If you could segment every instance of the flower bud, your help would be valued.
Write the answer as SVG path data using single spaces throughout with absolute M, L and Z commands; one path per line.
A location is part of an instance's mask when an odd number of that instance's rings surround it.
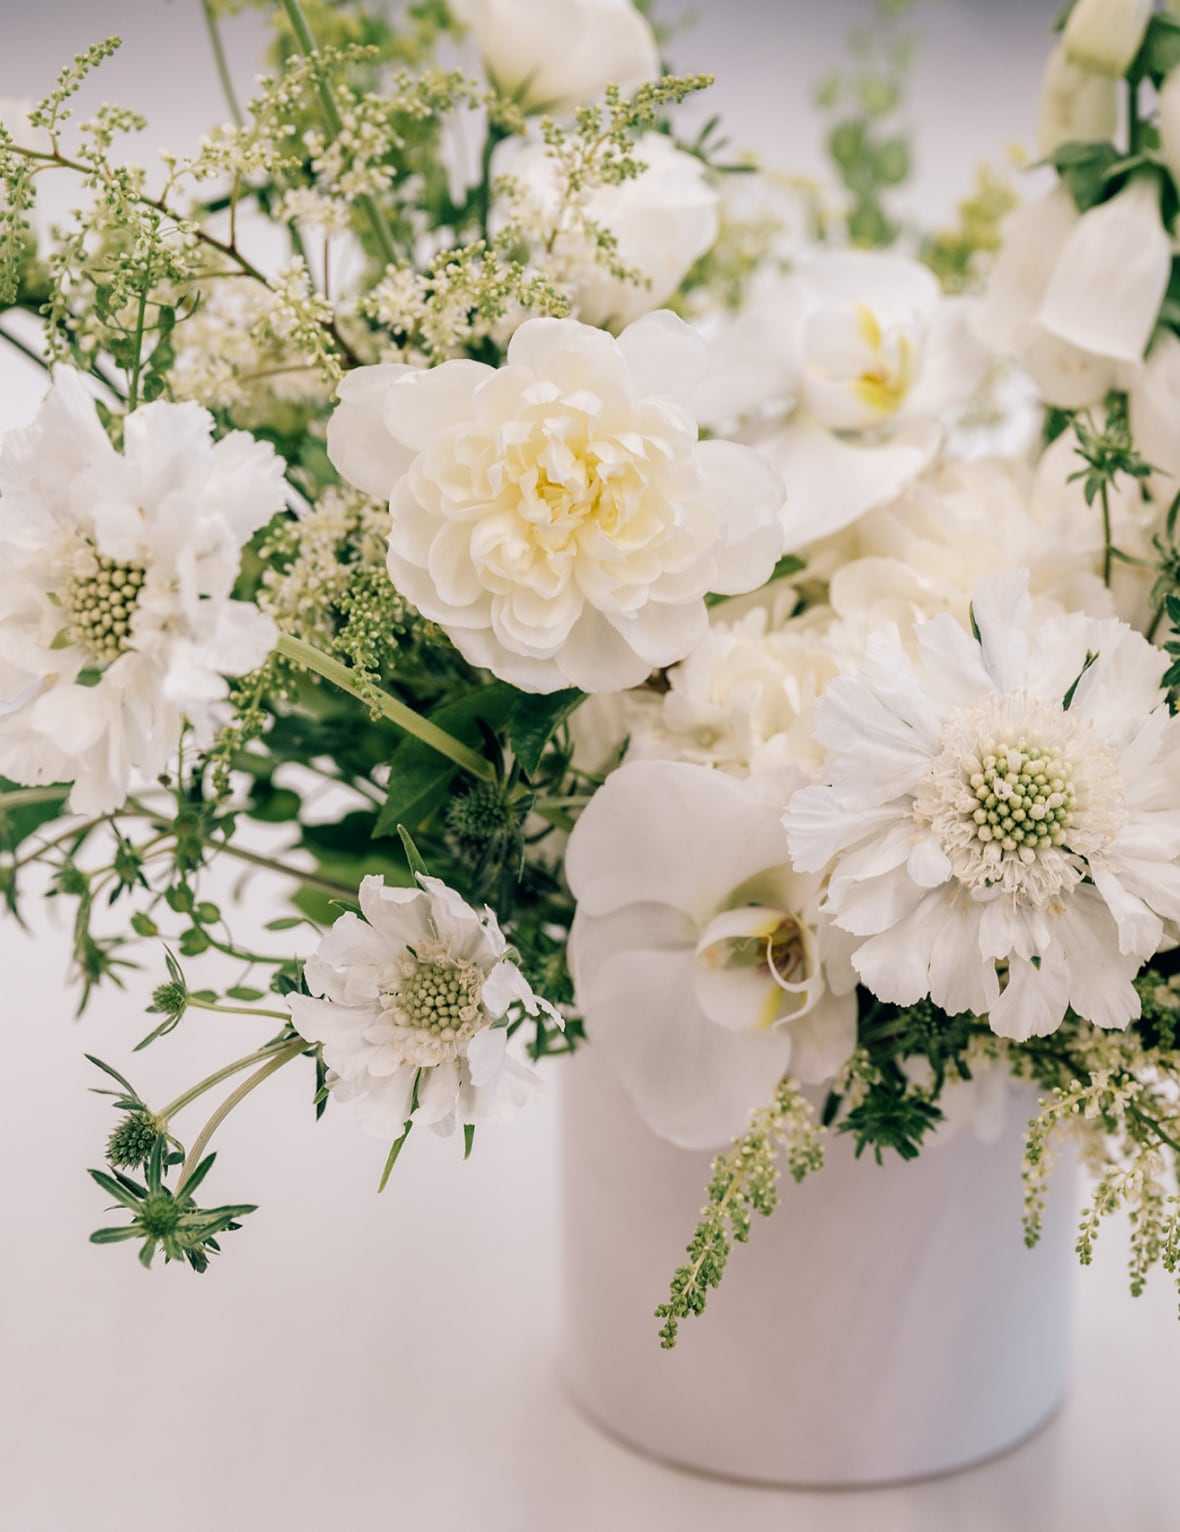
M 1155 173 L 1134 177 L 1116 196 L 1084 213 L 1067 238 L 1045 292 L 1038 318 L 1048 332 L 1089 352 L 1128 363 L 1141 359 L 1161 309 L 1171 270 L 1171 242 L 1161 219 L 1159 182 Z
M 1114 78 L 1079 67 L 1069 59 L 1064 43 L 1058 43 L 1049 56 L 1042 83 L 1038 137 L 1038 148 L 1041 155 L 1050 156 L 1064 142 L 1112 139 L 1117 122 L 1117 83 Z
M 1153 9 L 1153 0 L 1078 0 L 1069 14 L 1064 33 L 1064 50 L 1070 61 L 1078 66 L 1115 77 L 1124 75 L 1141 46 Z

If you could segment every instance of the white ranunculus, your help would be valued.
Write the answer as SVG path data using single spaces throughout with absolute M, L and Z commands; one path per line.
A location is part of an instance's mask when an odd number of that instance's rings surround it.
M 1038 313 L 1039 322 L 1051 335 L 1096 355 L 1130 363 L 1141 359 L 1157 320 L 1170 277 L 1172 257 L 1171 242 L 1161 217 L 1159 180 L 1151 173 L 1134 177 L 1115 197 L 1084 212 L 1069 234 L 1053 267 Z
M 990 272 L 985 295 L 972 314 L 972 323 L 981 340 L 998 354 L 1014 358 L 1032 376 L 1046 401 L 1066 408 L 1082 408 L 1103 398 L 1116 381 L 1116 363 L 1109 357 L 1096 355 L 1049 332 L 1040 321 L 1039 309 L 1060 257 L 1080 218 L 1066 187 L 1059 185 L 1042 198 L 1017 208 L 1002 224 L 1003 243 Z
M 1068 57 L 1075 65 L 1116 77 L 1124 74 L 1141 46 L 1154 6 L 1154 0 L 1075 0 L 1064 29 L 1063 46 Z
M 214 705 L 228 693 L 224 677 L 244 674 L 261 664 L 275 641 L 274 625 L 254 605 L 232 599 L 243 544 L 285 504 L 282 466 L 272 447 L 237 431 L 214 441 L 212 417 L 194 404 L 149 403 L 126 418 L 123 454 L 117 454 L 100 426 L 87 387 L 76 372 L 62 369 L 30 426 L 7 434 L 0 452 L 0 775 L 31 785 L 72 781 L 71 807 L 78 812 L 105 813 L 121 805 L 136 775 L 149 780 L 165 769 L 176 751 L 182 719 L 207 733 Z
M 512 1053 L 506 1028 L 513 1015 L 543 1015 L 562 1026 L 560 1014 L 532 992 L 517 966 L 507 956 L 507 942 L 491 909 L 475 910 L 439 879 L 420 875 L 417 888 L 386 886 L 383 877 L 368 876 L 359 885 L 360 916 L 348 912 L 336 921 L 304 968 L 310 995 L 287 996 L 294 1026 L 309 1042 L 322 1044 L 330 1089 L 338 1099 L 356 1102 L 365 1129 L 387 1141 L 398 1138 L 411 1117 L 446 1133 L 461 1125 L 510 1117 L 528 1098 L 537 1082 L 534 1071 Z
M 1161 154 L 1176 184 L 1180 188 L 1180 68 L 1176 68 L 1168 75 L 1160 89 L 1158 99 L 1158 125 L 1161 141 Z
M 637 710 L 631 722 L 628 759 L 678 759 L 716 767 L 740 775 L 792 767 L 812 774 L 823 761 L 812 729 L 815 703 L 839 668 L 824 634 L 829 614 L 819 609 L 772 629 L 768 610 L 758 607 L 732 622 L 715 621 L 704 639 L 685 660 L 668 673 L 669 690 Z
M 827 905 L 838 927 L 858 941 L 851 959 L 864 984 L 886 1002 L 910 1006 L 927 995 L 946 1012 L 986 1014 L 995 1033 L 1020 1040 L 1055 1031 L 1068 1007 L 1097 1026 L 1125 1028 L 1140 1012 L 1133 979 L 1180 914 L 1180 784 L 1173 767 L 1180 729 L 1160 688 L 1162 653 L 1118 621 L 1074 615 L 1036 623 L 1023 571 L 983 581 L 973 603 L 978 640 L 945 615 L 918 628 L 918 658 L 911 663 L 892 627 L 878 631 L 859 674 L 832 682 L 817 710 L 817 734 L 828 750 L 826 784 L 796 791 L 785 819 L 795 867 L 828 877 Z
M 451 0 L 453 11 L 471 29 L 494 83 L 532 110 L 568 110 L 593 101 L 612 83 L 629 90 L 660 76 L 659 52 L 651 25 L 630 0 L 547 0 L 542 15 L 534 0 Z
M 702 399 L 702 414 L 711 421 L 747 416 L 747 432 L 783 476 L 787 492 L 785 518 L 789 551 L 841 530 L 873 506 L 889 500 L 932 461 L 940 443 L 943 420 L 970 397 L 985 372 L 986 357 L 967 329 L 965 305 L 943 296 L 930 270 L 913 260 L 879 252 L 819 253 L 787 278 L 764 278 L 746 311 L 716 337 L 714 358 Z
M 1050 54 L 1043 77 L 1037 147 L 1042 156 L 1051 156 L 1064 142 L 1113 140 L 1117 126 L 1118 82 L 1112 76 L 1081 67 L 1070 59 L 1065 43 L 1060 41 Z
M 590 240 L 575 228 L 565 228 L 550 247 L 548 265 L 572 291 L 578 317 L 590 324 L 620 328 L 670 300 L 694 263 L 711 248 L 717 238 L 719 198 L 700 159 L 676 148 L 666 134 L 648 133 L 636 143 L 635 156 L 648 167 L 639 177 L 598 189 L 586 203 L 584 214 L 615 237 L 617 261 L 646 280 L 641 284 L 616 278 L 595 256 Z M 530 229 L 550 230 L 561 217 L 564 194 L 555 162 L 543 144 L 510 139 L 496 152 L 494 175 L 513 177 L 523 196 L 512 208 Z
M 1162 479 L 1153 479 L 1153 489 L 1159 500 L 1168 503 L 1180 487 L 1180 338 L 1172 330 L 1165 330 L 1157 337 L 1145 362 L 1128 377 L 1129 416 L 1132 438 L 1136 448 L 1146 461 L 1161 471 Z
M 625 765 L 608 778 L 581 816 L 570 838 L 565 871 L 578 904 L 568 950 L 579 1004 L 596 1047 L 608 1058 L 642 1117 L 656 1133 L 686 1148 L 714 1147 L 743 1131 L 753 1110 L 769 1099 L 786 1068 L 806 1083 L 834 1075 L 856 1045 L 854 976 L 818 913 L 820 881 L 791 872 L 778 807 L 757 785 L 699 765 L 644 760 Z
M 767 580 L 782 549 L 781 482 L 755 451 L 723 441 L 700 442 L 690 403 L 708 361 L 704 341 L 684 323 L 662 310 L 628 327 L 618 338 L 571 320 L 532 319 L 516 331 L 501 369 L 460 359 L 426 372 L 391 363 L 349 373 L 328 430 L 328 453 L 346 479 L 392 505 L 389 572 L 397 588 L 426 616 L 442 625 L 468 661 L 527 691 L 615 691 L 639 684 L 653 669 L 682 660 L 707 629 L 704 594 L 748 592 Z

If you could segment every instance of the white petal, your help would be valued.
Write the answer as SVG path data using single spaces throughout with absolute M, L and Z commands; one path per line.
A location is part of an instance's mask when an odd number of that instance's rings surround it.
M 1064 956 L 1055 946 L 1040 955 L 1039 967 L 1022 958 L 1013 957 L 1009 962 L 1007 986 L 990 1009 L 989 1023 L 996 1035 L 1024 1042 L 1031 1037 L 1049 1035 L 1061 1025 L 1068 1004 L 1070 977 Z
M 708 345 L 697 331 L 667 309 L 648 314 L 629 326 L 619 336 L 618 345 L 628 365 L 634 396 L 639 399 L 655 396 L 670 399 L 695 419 L 694 400 L 705 377 L 708 364 Z
M 784 537 L 781 514 L 785 490 L 776 470 L 751 448 L 713 439 L 699 445 L 696 456 L 711 504 L 717 509 L 725 535 L 724 544 L 717 550 L 711 588 L 715 593 L 735 595 L 753 590 L 768 581 L 783 550 Z
M 327 447 L 329 458 L 342 477 L 377 500 L 388 500 L 396 483 L 409 466 L 414 454 L 392 437 L 385 423 L 385 400 L 391 385 L 411 370 L 402 364 L 389 363 L 350 370 L 338 386 L 338 403 L 327 424 Z
M 458 358 L 431 369 L 404 368 L 390 382 L 384 393 L 383 418 L 391 437 L 414 454 L 425 451 L 438 436 L 461 422 L 471 414 L 473 397 L 480 386 L 495 375 L 495 370 L 486 364 Z

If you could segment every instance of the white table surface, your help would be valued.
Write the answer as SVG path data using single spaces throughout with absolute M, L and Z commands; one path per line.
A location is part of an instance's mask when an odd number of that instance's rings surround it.
M 85 1236 L 103 1220 L 103 1197 L 82 1172 L 98 1161 L 111 1118 L 82 1050 L 126 1066 L 154 972 L 132 979 L 126 998 L 107 991 L 77 1025 L 63 980 L 65 939 L 41 910 L 27 935 L 0 919 L 0 1012 L 7 1077 L 0 1113 L 0 1164 L 5 1168 L 0 1258 L 0 1532 L 185 1532 L 430 1527 L 439 1532 L 601 1531 L 740 1532 L 1172 1532 L 1180 1523 L 1177 1402 L 1180 1391 L 1180 1332 L 1174 1291 L 1158 1277 L 1138 1303 L 1126 1297 L 1119 1229 L 1104 1234 L 1096 1267 L 1078 1277 L 1076 1382 L 1064 1413 L 1030 1444 L 994 1463 L 942 1481 L 881 1491 L 825 1495 L 756 1490 L 683 1475 L 637 1457 L 582 1421 L 560 1382 L 556 1081 L 538 1106 L 512 1127 L 482 1133 L 466 1167 L 452 1144 L 416 1135 L 383 1198 L 373 1195 L 381 1155 L 341 1110 L 313 1124 L 307 1082 L 288 1070 L 222 1129 L 212 1192 L 262 1204 L 204 1279 L 174 1268 L 142 1273 L 128 1248 L 92 1249 Z M 1021 133 L 1031 116 L 1045 6 L 944 2 L 930 9 L 932 35 L 914 113 L 930 135 L 919 193 L 948 208 L 978 160 Z M 205 121 L 213 89 L 193 5 L 53 0 L 26 13 L 0 59 L 0 96 L 35 93 L 67 52 L 101 32 L 123 30 L 129 47 L 93 96 L 145 107 L 177 146 Z M 721 102 L 735 109 L 741 139 L 773 145 L 784 162 L 816 163 L 804 92 L 779 88 L 788 67 L 810 81 L 853 15 L 853 7 L 746 0 L 713 8 L 676 51 L 684 67 L 717 67 L 719 46 L 731 49 Z M 247 1022 L 205 1015 L 130 1065 L 134 1080 L 156 1101 L 251 1045 Z M 40 383 L 32 370 L 0 356 L 0 428 L 29 418 Z M 243 934 L 272 914 L 261 882 L 252 884 Z

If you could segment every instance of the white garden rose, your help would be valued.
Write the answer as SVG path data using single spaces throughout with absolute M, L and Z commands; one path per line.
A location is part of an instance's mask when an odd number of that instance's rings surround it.
M 364 1127 L 387 1141 L 398 1138 L 411 1117 L 447 1134 L 459 1125 L 509 1118 L 528 1098 L 537 1084 L 535 1073 L 510 1045 L 507 1028 L 512 1015 L 543 1015 L 555 1025 L 563 1025 L 561 1015 L 533 992 L 508 954 L 507 942 L 491 909 L 476 910 L 439 879 L 421 875 L 415 888 L 386 886 L 382 877 L 366 876 L 359 887 L 360 914 L 344 913 L 324 937 L 303 970 L 310 995 L 291 993 L 286 1000 L 299 1035 L 322 1046 L 330 1090 L 338 1100 L 355 1102 Z
M 1064 30 L 1063 45 L 1067 56 L 1075 65 L 1116 77 L 1123 76 L 1141 46 L 1154 6 L 1154 0 L 1076 0 L 1069 13 Z
M 1076 615 L 1035 623 L 1024 571 L 984 580 L 972 602 L 978 640 L 945 615 L 919 627 L 917 662 L 906 657 L 895 628 L 878 631 L 859 674 L 832 682 L 817 710 L 817 735 L 829 750 L 825 784 L 796 791 L 785 819 L 796 868 L 828 876 L 827 905 L 838 927 L 858 940 L 851 959 L 864 984 L 882 1000 L 907 1007 L 927 996 L 948 1013 L 986 1014 L 995 1033 L 1021 1040 L 1055 1031 L 1069 1008 L 1100 1027 L 1126 1027 L 1140 1012 L 1133 979 L 1180 914 L 1180 782 L 1173 767 L 1180 728 L 1159 685 L 1164 655 L 1122 623 Z
M 451 0 L 452 11 L 471 29 L 490 76 L 499 89 L 518 98 L 530 110 L 569 110 L 597 99 L 610 83 L 629 89 L 658 78 L 660 71 L 658 47 L 650 24 L 630 0 L 547 0 L 542 14 L 533 0 Z
M 669 312 L 658 312 L 627 328 L 618 339 L 572 320 L 533 319 L 516 331 L 501 369 L 461 359 L 427 371 L 394 364 L 357 369 L 345 378 L 328 432 L 328 451 L 340 472 L 367 493 L 392 502 L 389 573 L 399 591 L 446 630 L 466 660 L 527 691 L 615 691 L 640 684 L 652 670 L 681 660 L 707 630 L 705 593 L 735 594 L 766 582 L 782 550 L 781 481 L 755 451 L 723 441 L 700 442 L 691 402 L 708 361 L 705 343 Z
M 636 142 L 635 157 L 647 167 L 640 176 L 595 190 L 581 211 L 616 240 L 615 258 L 626 268 L 641 275 L 640 283 L 615 277 L 595 255 L 596 248 L 578 227 L 562 227 L 563 188 L 554 159 L 543 144 L 509 139 L 496 150 L 494 176 L 512 178 L 521 195 L 511 199 L 511 212 L 529 228 L 551 230 L 557 224 L 558 235 L 548 246 L 549 268 L 571 289 L 578 317 L 590 324 L 619 328 L 669 301 L 694 263 L 711 248 L 717 237 L 719 198 L 700 159 L 676 148 L 667 134 L 648 133 Z
M 782 798 L 769 796 L 758 782 L 682 762 L 637 761 L 614 772 L 584 810 L 569 840 L 565 871 L 578 905 L 568 951 L 579 1004 L 595 1047 L 609 1060 L 640 1114 L 656 1133 L 685 1148 L 713 1147 L 745 1129 L 751 1112 L 769 1097 L 786 1069 L 805 1083 L 831 1078 L 854 1049 L 856 1036 L 855 984 L 840 934 L 826 928 L 819 914 L 820 880 L 792 873 L 780 820 Z
M 1159 180 L 1154 173 L 1135 176 L 1113 198 L 1086 211 L 1071 229 L 1056 260 L 1039 308 L 1038 320 L 1051 335 L 1088 352 L 1129 364 L 1141 359 L 1156 323 L 1171 274 L 1172 246 L 1161 216 Z
M 232 599 L 243 544 L 285 504 L 282 465 L 271 446 L 238 431 L 214 441 L 212 417 L 194 404 L 149 403 L 126 417 L 122 454 L 110 445 L 81 376 L 63 368 L 31 425 L 7 435 L 0 450 L 0 775 L 31 785 L 73 782 L 70 805 L 78 813 L 105 813 L 121 806 L 135 776 L 151 781 L 173 760 L 184 720 L 207 736 L 215 705 L 228 694 L 225 679 L 257 669 L 275 642 L 275 626 L 253 604 Z
M 983 300 L 971 316 L 978 337 L 998 354 L 1014 359 L 1032 376 L 1046 401 L 1064 408 L 1082 408 L 1102 399 L 1115 383 L 1117 367 L 1113 358 L 1086 350 L 1047 330 L 1039 312 L 1059 259 L 1080 219 L 1072 198 L 1064 186 L 1058 185 L 1044 197 L 1015 209 L 1002 224 L 1002 246 L 992 266 Z
M 1118 82 L 1113 76 L 1085 68 L 1072 61 L 1063 40 L 1051 51 L 1043 77 L 1038 134 L 1038 148 L 1041 156 L 1050 156 L 1064 143 L 1113 139 L 1117 127 Z
M 702 414 L 711 421 L 747 417 L 747 435 L 781 472 L 787 491 L 785 519 L 788 552 L 839 531 L 872 507 L 890 499 L 931 462 L 940 444 L 943 420 L 964 404 L 983 377 L 987 357 L 968 331 L 964 304 L 944 297 L 932 272 L 914 260 L 880 252 L 819 253 L 787 278 L 765 277 L 746 311 L 718 337 L 710 377 L 701 398 Z

